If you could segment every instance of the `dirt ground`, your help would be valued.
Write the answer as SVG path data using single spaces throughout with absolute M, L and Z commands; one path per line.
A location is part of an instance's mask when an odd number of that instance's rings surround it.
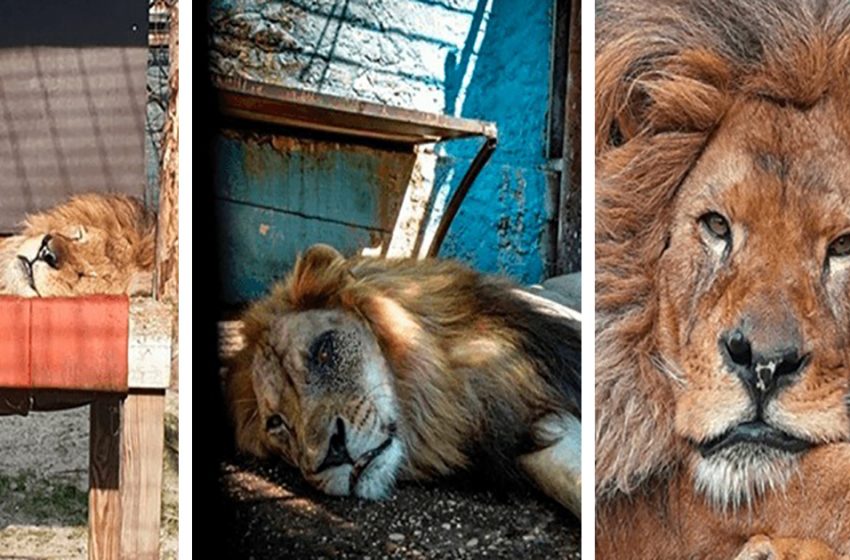
M 376 560 L 384 558 L 435 559 L 580 559 L 580 521 L 531 489 L 488 491 L 462 479 L 426 485 L 402 483 L 391 498 L 380 502 L 368 502 L 354 498 L 334 498 L 313 491 L 292 469 L 278 463 L 239 458 L 224 464 L 221 480 L 235 518 L 228 540 L 231 548 L 242 551 L 242 557 L 252 559 L 363 559 Z
M 46 413 L 31 413 L 27 416 L 0 416 L 0 558 L 53 559 L 87 558 L 88 427 L 89 406 L 69 410 Z M 161 542 L 162 559 L 177 559 L 178 475 L 178 397 L 176 392 L 168 391 L 166 399 L 166 444 L 164 466 Z

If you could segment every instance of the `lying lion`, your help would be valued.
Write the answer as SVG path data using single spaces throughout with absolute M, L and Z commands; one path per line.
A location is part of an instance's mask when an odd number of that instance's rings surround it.
M 668 559 L 824 559 L 850 556 L 850 147 L 850 3 L 845 0 L 658 0 L 654 2 L 608 0 L 599 5 L 597 57 L 597 289 L 596 436 L 597 552 L 600 558 Z
M 147 212 L 139 200 L 125 196 L 90 194 L 76 197 L 57 207 L 27 217 L 20 233 L 0 240 L 0 293 L 28 297 L 68 296 L 103 294 L 149 295 L 151 291 L 156 221 L 152 213 Z
M 389 495 L 398 479 L 427 479 L 477 467 L 510 478 L 529 478 L 551 496 L 579 514 L 578 460 L 580 384 L 579 373 L 580 342 L 576 329 L 565 319 L 538 311 L 505 282 L 482 276 L 454 262 L 356 258 L 347 260 L 330 247 L 316 245 L 299 258 L 292 273 L 244 315 L 246 347 L 235 359 L 226 384 L 239 449 L 259 457 L 276 456 L 300 469 L 307 482 L 326 493 L 376 499 Z

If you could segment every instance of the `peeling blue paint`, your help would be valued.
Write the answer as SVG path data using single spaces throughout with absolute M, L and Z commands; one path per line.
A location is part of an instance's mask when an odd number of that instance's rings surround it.
M 483 271 L 503 274 L 525 283 L 539 282 L 546 277 L 553 209 L 548 207 L 549 177 L 544 156 L 552 26 L 552 2 L 520 0 L 412 0 L 388 3 L 378 0 L 267 2 L 256 0 L 212 0 L 213 33 L 212 71 L 336 95 L 496 122 L 499 129 L 499 146 L 490 162 L 479 175 L 446 238 L 440 255 L 459 259 Z M 316 154 L 300 153 L 301 163 L 285 181 L 287 185 L 320 184 L 332 168 L 332 183 L 345 176 L 352 191 L 367 192 L 357 181 L 368 180 L 362 173 L 345 174 L 344 168 L 352 162 L 350 154 L 323 152 L 323 165 L 309 164 Z M 455 189 L 482 141 L 473 139 L 439 144 L 435 191 Z M 368 204 L 362 201 L 338 207 L 368 218 Z M 257 176 L 249 188 L 263 190 L 271 178 Z M 368 168 L 367 159 L 383 157 L 378 149 L 357 164 Z M 306 234 L 305 244 L 319 240 Z
M 486 34 L 477 53 L 477 62 L 470 80 L 461 114 L 465 117 L 495 121 L 499 129 L 499 145 L 491 161 L 475 182 L 445 241 L 441 255 L 461 259 L 482 270 L 503 274 L 525 283 L 538 282 L 545 278 L 547 249 L 554 240 L 548 238 L 549 222 L 554 219 L 553 209 L 547 207 L 548 189 L 545 167 L 545 135 L 550 56 L 551 12 L 540 3 L 517 0 L 495 0 L 488 18 Z M 450 184 L 454 189 L 478 147 L 473 141 L 443 143 L 437 185 L 441 186 L 448 179 L 444 169 L 455 168 Z

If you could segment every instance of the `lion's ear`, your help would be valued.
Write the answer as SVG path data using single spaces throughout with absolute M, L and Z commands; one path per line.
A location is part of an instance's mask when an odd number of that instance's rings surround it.
M 345 258 L 333 248 L 327 245 L 318 244 L 311 247 L 297 259 L 295 266 L 287 281 L 287 293 L 294 307 L 299 308 L 312 308 L 324 306 L 347 285 L 353 280 Z
M 321 244 L 314 244 L 302 255 L 298 258 L 295 267 L 295 274 L 308 272 L 312 270 L 320 271 L 328 268 L 334 264 L 345 260 L 343 256 L 335 249 L 329 245 Z

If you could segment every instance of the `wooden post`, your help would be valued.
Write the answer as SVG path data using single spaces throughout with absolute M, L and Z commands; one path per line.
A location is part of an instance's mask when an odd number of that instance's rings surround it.
M 159 560 L 161 495 L 164 436 L 164 413 L 165 405 L 164 390 L 131 391 L 124 403 L 121 436 L 121 472 L 120 481 L 121 507 L 120 558 L 136 560 Z
M 178 11 L 178 2 L 174 1 L 170 7 L 169 22 L 169 98 L 163 135 L 160 175 L 154 292 L 156 299 L 173 304 L 177 304 L 178 290 L 178 125 L 177 104 L 179 92 L 178 35 L 179 24 Z
M 165 390 L 169 383 L 171 331 L 171 307 L 150 300 L 133 302 L 130 308 L 129 322 L 128 375 L 129 393 L 125 396 L 101 394 L 91 406 L 90 432 L 89 559 L 94 560 L 109 559 L 136 560 L 159 559 L 160 522 L 164 429 Z
M 89 475 L 90 479 L 89 500 L 89 560 L 109 560 L 119 558 L 122 511 L 122 504 L 119 487 L 120 483 L 121 439 L 121 415 L 122 403 L 117 397 L 108 396 L 96 399 L 91 405 L 90 418 L 90 462 Z

